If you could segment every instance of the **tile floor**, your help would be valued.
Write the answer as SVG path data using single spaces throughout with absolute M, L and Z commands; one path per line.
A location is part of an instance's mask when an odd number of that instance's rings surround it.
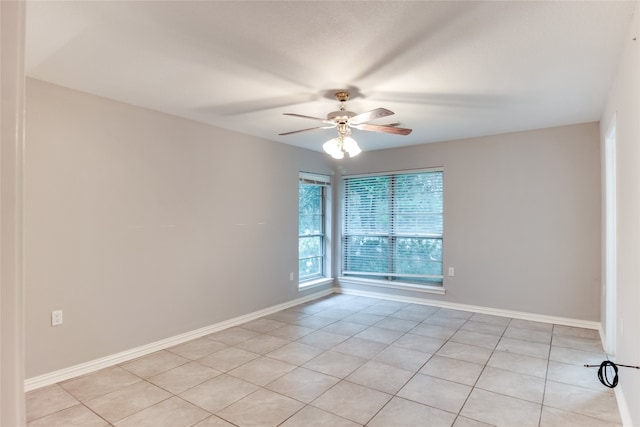
M 531 426 L 621 426 L 614 393 L 597 382 L 596 370 L 582 367 L 584 363 L 600 363 L 605 357 L 596 331 L 393 301 L 337 294 L 288 309 L 126 363 L 27 393 L 28 426 L 200 427 L 251 426 L 313 427 L 490 426 L 524 427 Z

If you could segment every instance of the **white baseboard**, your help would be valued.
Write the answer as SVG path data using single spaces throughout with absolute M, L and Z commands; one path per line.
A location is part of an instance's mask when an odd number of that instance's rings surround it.
M 504 317 L 562 325 L 589 329 L 600 330 L 600 322 L 552 316 L 493 308 L 434 300 L 423 298 L 419 298 L 403 296 L 399 296 L 381 293 L 357 290 L 352 289 L 338 288 L 335 292 L 353 295 L 365 296 L 396 301 L 454 309 Z
M 24 387 L 26 392 L 50 385 L 132 360 L 197 338 L 251 321 L 256 319 L 333 293 L 333 287 L 313 294 L 237 317 L 192 331 L 121 352 L 101 358 L 38 376 L 26 379 L 24 383 Z

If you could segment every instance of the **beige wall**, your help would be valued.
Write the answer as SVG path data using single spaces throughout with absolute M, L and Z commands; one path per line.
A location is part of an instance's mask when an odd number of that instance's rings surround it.
M 351 161 L 342 163 L 342 173 L 347 175 L 369 172 L 444 166 L 444 270 L 455 267 L 455 277 L 445 277 L 446 295 L 400 292 L 406 296 L 591 321 L 600 321 L 600 192 L 599 127 L 597 123 L 570 126 L 364 153 Z M 360 290 L 384 292 L 383 288 L 369 288 L 358 286 Z
M 327 173 L 331 171 L 325 155 L 227 131 L 28 79 L 26 105 L 25 260 L 27 379 L 137 347 L 301 297 L 295 281 L 289 281 L 289 273 L 297 271 L 297 184 L 299 170 Z M 64 324 L 55 328 L 50 325 L 51 310 L 63 309 Z
M 640 76 L 640 10 L 637 5 L 635 14 L 618 68 L 617 77 L 612 87 L 606 108 L 602 118 L 602 140 L 604 144 L 604 134 L 615 113 L 617 134 L 616 139 L 617 186 L 616 190 L 617 208 L 617 248 L 617 306 L 616 359 L 619 363 L 636 365 L 640 364 Z M 622 398 L 623 416 L 628 416 L 627 424 L 635 426 L 640 425 L 640 408 L 637 404 L 640 400 L 640 371 L 631 369 L 621 368 L 618 395 Z

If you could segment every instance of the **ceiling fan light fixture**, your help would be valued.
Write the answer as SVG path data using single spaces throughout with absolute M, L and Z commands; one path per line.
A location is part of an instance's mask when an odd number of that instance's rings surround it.
M 353 138 L 349 137 L 345 137 L 343 142 L 343 146 L 344 150 L 348 153 L 350 157 L 354 157 L 361 153 L 361 149 Z
M 343 159 L 345 153 L 349 153 L 349 157 L 354 157 L 359 154 L 361 150 L 357 143 L 353 138 L 349 137 L 345 137 L 339 136 L 328 141 L 323 144 L 324 151 L 336 159 Z
M 337 137 L 330 140 L 323 144 L 323 148 L 325 152 L 331 156 L 336 159 L 342 159 L 344 156 L 344 152 L 341 147 Z

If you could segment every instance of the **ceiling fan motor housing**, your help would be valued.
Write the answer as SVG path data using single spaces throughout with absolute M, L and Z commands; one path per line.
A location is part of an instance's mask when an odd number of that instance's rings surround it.
M 350 118 L 356 116 L 357 114 L 351 111 L 339 110 L 340 111 L 336 111 L 330 112 L 327 116 L 327 120 L 339 124 L 346 124 Z

